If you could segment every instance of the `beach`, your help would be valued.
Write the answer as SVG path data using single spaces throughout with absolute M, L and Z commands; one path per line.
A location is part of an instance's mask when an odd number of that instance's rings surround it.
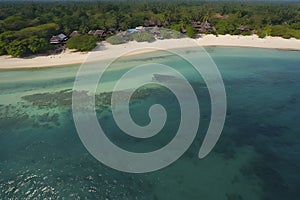
M 106 60 L 114 58 L 121 54 L 127 50 L 129 51 L 139 49 L 138 53 L 143 53 L 150 50 L 145 48 L 154 48 L 169 49 L 190 47 L 190 43 L 191 39 L 187 38 L 182 38 L 180 39 L 173 39 L 157 40 L 151 43 L 143 42 L 141 43 L 133 41 L 124 44 L 116 45 L 112 45 L 106 42 L 99 43 L 95 50 L 91 52 L 78 52 L 67 49 L 65 52 L 53 55 L 42 55 L 23 58 L 14 58 L 8 55 L 0 56 L 0 69 L 36 68 L 47 67 L 70 65 L 83 63 L 89 55 L 93 54 L 93 57 L 99 60 Z M 213 35 L 202 35 L 194 41 L 201 46 L 205 47 L 210 46 L 222 46 L 243 47 L 264 48 L 290 50 L 300 50 L 300 40 L 292 38 L 290 39 L 285 39 L 278 37 L 267 37 L 262 39 L 255 35 L 248 36 L 230 35 L 221 35 L 217 36 Z

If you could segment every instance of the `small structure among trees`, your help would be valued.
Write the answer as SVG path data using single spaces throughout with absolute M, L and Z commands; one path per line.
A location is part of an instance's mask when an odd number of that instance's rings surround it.
M 55 47 L 55 53 L 58 53 L 64 51 L 66 48 L 66 41 L 69 39 L 65 34 L 61 33 L 61 34 L 54 36 L 52 36 L 50 40 L 50 44 L 54 45 Z
M 103 30 L 91 30 L 87 33 L 90 35 L 94 35 L 98 36 L 103 39 L 107 36 L 106 32 Z
M 195 21 L 193 22 L 192 23 L 193 28 L 194 28 L 199 32 L 215 32 L 216 30 L 216 28 L 210 23 L 206 20 L 207 21 L 201 22 L 197 21 L 196 23 Z
M 162 24 L 160 20 L 158 19 L 156 19 L 152 17 L 148 20 L 149 19 L 144 20 L 144 23 L 143 23 L 145 27 L 162 26 Z
M 61 34 L 54 36 L 51 37 L 50 42 L 52 44 L 61 44 L 65 43 L 68 39 L 68 38 L 65 34 L 61 33 Z
M 250 28 L 247 26 L 242 25 L 238 27 L 237 30 L 242 31 L 250 31 Z
M 76 30 L 74 31 L 70 34 L 70 38 L 80 34 L 80 32 Z
M 215 13 L 217 14 L 213 15 L 213 18 L 220 19 L 228 19 L 229 17 L 229 15 L 222 15 L 219 13 Z

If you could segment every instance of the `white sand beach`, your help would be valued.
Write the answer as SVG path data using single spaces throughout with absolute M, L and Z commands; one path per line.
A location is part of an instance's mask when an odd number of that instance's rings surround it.
M 111 45 L 106 42 L 100 43 L 94 52 L 76 52 L 68 50 L 60 54 L 44 56 L 35 56 L 24 58 L 13 58 L 10 56 L 0 56 L 0 69 L 32 68 L 60 66 L 83 63 L 90 54 L 95 54 L 98 60 L 105 60 L 113 58 L 124 52 L 124 50 L 141 49 L 139 53 L 150 51 L 142 48 L 152 48 L 150 47 L 168 49 L 189 47 L 191 38 L 182 38 L 180 39 L 170 39 L 160 40 L 150 43 L 145 42 L 139 43 L 134 41 L 119 45 Z M 257 35 L 245 36 L 219 35 L 218 37 L 213 35 L 204 35 L 194 41 L 201 46 L 224 46 L 247 47 L 279 49 L 292 50 L 300 50 L 300 40 L 294 39 L 285 39 L 278 37 L 268 37 L 261 39 Z
M 197 40 L 201 46 L 224 46 L 245 47 L 265 48 L 274 49 L 295 50 L 300 50 L 300 40 L 298 39 L 293 38 L 289 39 L 285 39 L 280 37 L 272 37 L 268 36 L 264 38 L 260 38 L 256 35 L 247 36 L 233 35 L 219 35 L 218 37 L 214 35 L 205 35 Z

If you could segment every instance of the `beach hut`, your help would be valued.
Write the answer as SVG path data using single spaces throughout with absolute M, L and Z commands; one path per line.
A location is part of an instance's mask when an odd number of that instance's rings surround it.
M 69 39 L 68 38 L 65 34 L 61 33 L 61 34 L 54 36 L 51 37 L 50 42 L 52 44 L 60 44 L 65 42 Z
M 219 13 L 215 13 L 217 14 L 213 15 L 213 18 L 220 19 L 225 19 L 229 18 L 229 15 L 222 15 Z
M 152 17 L 148 20 L 144 20 L 144 25 L 145 27 L 154 26 L 158 25 L 158 22 L 161 26 L 161 22 L 158 20 Z
M 150 28 L 150 33 L 154 34 L 155 35 L 161 34 L 160 33 L 160 28 L 159 30 L 158 26 L 153 27 L 151 30 Z
M 165 26 L 169 26 L 170 24 L 170 22 L 168 21 L 163 21 L 165 22 L 161 25 Z
M 149 27 L 150 25 L 150 24 L 149 20 L 144 20 L 144 25 L 145 27 Z
M 156 26 L 162 27 L 160 26 L 162 26 L 162 22 L 158 19 L 156 22 Z
M 139 31 L 144 30 L 144 27 L 143 26 L 139 26 L 135 28 L 138 32 Z
M 90 35 L 94 35 L 98 36 L 102 38 L 105 38 L 107 35 L 105 31 L 104 30 L 100 30 L 99 29 L 95 30 L 91 30 L 87 33 Z
M 197 31 L 202 32 L 211 31 L 215 32 L 216 31 L 215 27 L 210 24 L 212 23 L 210 23 L 206 20 L 207 21 L 200 23 L 202 22 L 196 21 L 198 22 L 193 21 L 195 22 L 192 22 L 192 25 Z
M 241 25 L 237 28 L 237 30 L 242 31 L 248 31 L 251 29 L 247 26 Z
M 105 38 L 106 36 L 106 34 L 104 30 L 96 30 L 94 33 L 94 35 L 96 35 L 102 38 Z
M 52 36 L 50 40 L 50 43 L 53 44 L 59 44 L 60 42 L 60 38 L 56 36 Z
M 94 35 L 95 31 L 96 30 L 91 30 L 87 33 L 90 35 Z
M 107 34 L 113 34 L 117 32 L 118 31 L 114 28 L 109 28 L 107 32 Z
M 127 29 L 127 31 L 129 34 L 133 34 L 134 33 L 138 31 L 135 29 Z
M 149 26 L 155 26 L 157 24 L 157 20 L 155 18 L 151 17 L 149 21 Z
M 70 38 L 80 34 L 80 32 L 78 31 L 74 31 L 70 34 Z
M 200 30 L 202 27 L 202 26 L 201 22 L 197 21 L 193 21 L 192 24 L 192 25 L 196 30 Z

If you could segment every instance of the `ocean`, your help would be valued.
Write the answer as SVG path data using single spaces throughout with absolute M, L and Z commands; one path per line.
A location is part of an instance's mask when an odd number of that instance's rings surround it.
M 198 153 L 210 122 L 211 109 L 209 92 L 202 77 L 183 60 L 178 60 L 168 55 L 163 55 L 158 52 L 151 53 L 152 62 L 159 61 L 180 71 L 190 83 L 196 93 L 200 109 L 200 122 L 196 137 L 188 149 L 180 158 L 164 168 L 149 173 L 127 173 L 116 170 L 100 162 L 89 153 L 81 141 L 76 129 L 72 113 L 72 90 L 76 74 L 80 66 L 76 65 L 36 69 L 0 70 L 0 199 L 139 199 L 162 199 L 257 200 L 296 200 L 300 195 L 300 137 L 299 133 L 300 101 L 300 51 L 295 51 L 249 48 L 221 47 L 207 47 L 206 49 L 220 71 L 226 91 L 227 105 L 226 119 L 221 136 L 212 151 L 202 159 L 198 159 Z M 110 92 L 118 79 L 134 65 L 141 64 L 149 58 L 136 55 L 120 61 L 103 74 L 103 82 L 98 85 L 95 99 L 97 119 L 110 140 L 115 144 L 128 151 L 139 153 L 150 152 L 161 148 L 174 138 L 180 122 L 180 105 L 170 90 L 153 82 L 138 89 L 129 103 L 131 118 L 140 126 L 144 126 L 151 122 L 148 112 L 151 105 L 159 103 L 165 108 L 168 115 L 165 125 L 156 136 L 145 139 L 132 137 L 123 133 L 114 121 L 110 104 Z M 137 82 L 142 82 L 144 73 L 136 77 Z M 94 75 L 92 70 L 84 75 Z M 185 53 L 194 53 L 188 48 Z

